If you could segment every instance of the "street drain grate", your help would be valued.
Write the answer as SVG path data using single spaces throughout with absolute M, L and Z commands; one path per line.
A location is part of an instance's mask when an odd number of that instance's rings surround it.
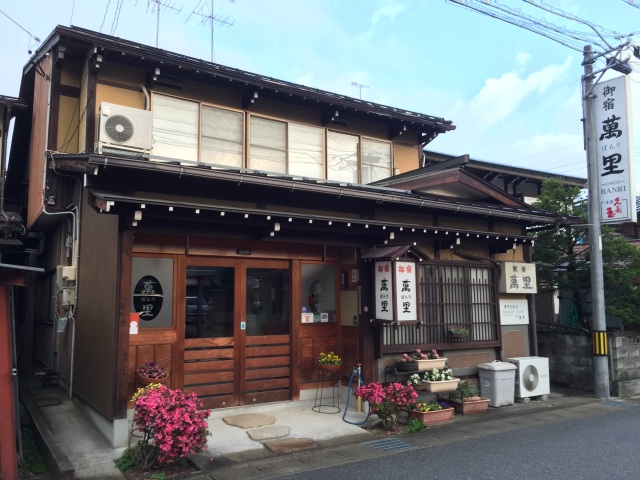
M 363 445 L 367 446 L 383 451 L 387 453 L 398 453 L 413 450 L 417 448 L 416 446 L 393 438 L 383 439 L 364 442 Z
M 639 405 L 635 403 L 621 401 L 615 400 L 602 400 L 602 403 L 606 405 L 622 408 L 629 408 L 638 407 Z

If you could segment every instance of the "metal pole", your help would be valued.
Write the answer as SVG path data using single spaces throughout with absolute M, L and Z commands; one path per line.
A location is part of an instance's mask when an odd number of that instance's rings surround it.
M 589 233 L 591 276 L 592 315 L 591 329 L 594 335 L 594 341 L 598 338 L 606 343 L 606 325 L 603 280 L 602 246 L 600 212 L 600 200 L 597 180 L 598 176 L 597 162 L 598 158 L 596 139 L 597 134 L 595 122 L 595 97 L 593 93 L 594 79 L 592 72 L 593 56 L 590 44 L 584 47 L 583 107 L 585 143 L 588 166 Z M 594 343 L 593 369 L 595 394 L 597 398 L 607 399 L 610 395 L 609 384 L 608 356 L 601 353 Z

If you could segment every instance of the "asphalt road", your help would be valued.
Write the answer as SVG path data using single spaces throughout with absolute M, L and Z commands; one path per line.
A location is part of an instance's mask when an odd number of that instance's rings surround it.
M 609 413 L 521 430 L 429 448 L 420 448 L 393 454 L 380 453 L 380 457 L 281 477 L 287 480 L 303 479 L 310 480 L 344 479 L 355 480 L 425 479 L 442 480 L 544 480 L 548 479 L 579 480 L 640 479 L 640 408 L 633 407 L 620 409 Z

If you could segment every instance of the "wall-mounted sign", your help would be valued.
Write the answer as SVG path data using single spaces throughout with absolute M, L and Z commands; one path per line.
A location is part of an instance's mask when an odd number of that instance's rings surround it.
M 131 307 L 129 312 L 139 314 L 139 329 L 149 328 L 168 327 L 173 326 L 173 259 L 169 258 L 134 257 L 132 263 Z
M 386 321 L 417 321 L 417 296 L 415 263 L 407 261 L 376 261 L 375 266 L 375 272 L 374 277 L 375 285 L 376 319 Z
M 500 317 L 501 325 L 525 325 L 529 323 L 529 315 L 527 299 L 499 299 Z
M 636 222 L 636 200 L 634 167 L 632 143 L 633 136 L 630 127 L 630 117 L 629 80 L 625 75 L 595 85 L 593 92 L 596 98 L 595 103 L 595 116 L 597 156 L 594 160 L 597 166 L 598 176 L 596 180 L 600 196 L 600 210 L 601 222 L 607 223 Z
M 314 323 L 314 314 L 311 312 L 305 312 L 301 313 L 301 323 Z
M 379 261 L 375 263 L 375 273 L 374 277 L 375 287 L 375 311 L 376 319 L 381 320 L 390 321 L 394 321 L 393 276 L 393 265 L 391 261 Z
M 501 272 L 499 286 L 499 293 L 522 294 L 533 294 L 537 293 L 537 281 L 536 277 L 535 264 L 520 262 L 499 262 Z

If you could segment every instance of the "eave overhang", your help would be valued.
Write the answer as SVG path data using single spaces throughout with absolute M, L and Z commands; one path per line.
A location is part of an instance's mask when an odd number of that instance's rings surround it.
M 540 211 L 527 206 L 496 205 L 413 193 L 402 189 L 386 188 L 369 185 L 354 184 L 269 173 L 246 169 L 234 169 L 215 167 L 208 165 L 190 166 L 130 158 L 91 154 L 49 154 L 51 163 L 56 170 L 99 175 L 100 169 L 113 168 L 159 173 L 181 177 L 205 179 L 259 186 L 266 186 L 284 190 L 309 192 L 334 197 L 359 199 L 373 202 L 380 207 L 386 205 L 403 208 L 407 211 L 413 210 L 430 209 L 444 213 L 463 213 L 496 220 L 514 220 L 528 224 L 572 224 L 576 219 L 553 212 Z

